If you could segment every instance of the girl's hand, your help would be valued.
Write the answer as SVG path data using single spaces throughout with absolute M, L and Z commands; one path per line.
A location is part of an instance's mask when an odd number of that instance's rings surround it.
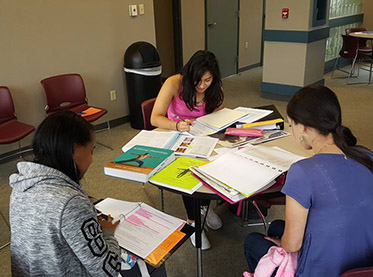
M 269 241 L 273 242 L 275 244 L 279 247 L 280 247 L 282 246 L 281 239 L 271 237 L 267 237 L 265 236 L 264 238 Z
M 101 228 L 102 229 L 112 229 L 110 230 L 115 231 L 116 227 L 118 226 L 120 222 L 119 220 L 113 223 L 113 219 L 109 214 L 107 218 L 100 216 L 98 218 Z
M 186 121 L 178 121 L 177 124 L 177 130 L 181 132 L 189 132 L 190 130 L 190 125 L 194 124 L 192 123 L 194 122 L 188 119 L 184 120 Z

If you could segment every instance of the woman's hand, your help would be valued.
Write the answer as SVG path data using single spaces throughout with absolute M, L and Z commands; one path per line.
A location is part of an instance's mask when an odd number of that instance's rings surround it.
M 281 239 L 276 238 L 272 237 L 269 237 L 265 236 L 264 238 L 269 241 L 273 242 L 275 244 L 279 247 L 283 246 L 282 245 Z
M 193 125 L 193 121 L 188 119 L 187 119 L 183 121 L 178 121 L 176 127 L 177 130 L 181 132 L 189 132 L 190 130 L 190 125 Z
M 118 226 L 120 222 L 119 220 L 113 223 L 113 219 L 109 214 L 107 218 L 107 219 L 103 216 L 98 216 L 99 224 L 100 222 L 101 229 L 112 229 L 110 230 L 115 231 L 116 227 Z

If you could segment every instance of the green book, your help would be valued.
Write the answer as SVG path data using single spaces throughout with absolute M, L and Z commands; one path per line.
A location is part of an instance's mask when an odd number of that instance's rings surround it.
M 175 159 L 174 155 L 174 151 L 166 149 L 139 145 L 135 145 L 127 151 L 122 154 L 116 158 L 104 167 L 104 173 L 110 176 L 127 179 L 144 183 L 148 181 L 149 177 L 170 163 Z
M 157 185 L 184 192 L 189 194 L 193 194 L 196 190 L 202 186 L 202 183 L 196 178 L 192 175 L 189 169 L 191 166 L 200 165 L 207 162 L 196 159 L 187 157 L 179 157 L 174 161 L 149 179 L 150 183 Z

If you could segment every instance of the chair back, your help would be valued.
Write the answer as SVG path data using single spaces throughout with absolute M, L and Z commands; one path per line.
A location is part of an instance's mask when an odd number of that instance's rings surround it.
M 63 75 L 60 75 L 47 78 L 41 81 L 46 96 L 47 104 L 46 110 L 47 114 L 51 114 L 61 110 L 71 109 L 78 106 L 87 104 L 85 87 L 81 75 L 77 74 L 67 74 Z
M 347 271 L 342 274 L 341 273 L 341 277 L 369 277 L 373 276 L 373 267 L 360 267 L 362 268 L 358 268 L 350 270 Z
M 346 35 L 349 35 L 351 33 L 358 32 L 362 32 L 367 31 L 367 28 L 361 27 L 357 27 L 359 28 L 349 28 L 345 29 Z M 361 38 L 358 39 L 359 43 L 359 48 L 363 48 L 367 46 L 367 39 Z
M 344 58 L 348 58 L 353 59 L 355 58 L 358 52 L 358 38 L 356 37 L 351 36 L 347 35 L 342 35 L 343 40 L 343 44 L 341 49 L 339 53 L 340 56 Z
M 141 106 L 142 114 L 143 118 L 144 130 L 153 130 L 155 127 L 151 125 L 150 118 L 151 118 L 151 114 L 153 109 L 156 98 L 152 98 L 142 102 Z
M 14 105 L 11 94 L 9 88 L 4 86 L 0 86 L 0 124 L 8 121 L 14 119 L 16 119 Z

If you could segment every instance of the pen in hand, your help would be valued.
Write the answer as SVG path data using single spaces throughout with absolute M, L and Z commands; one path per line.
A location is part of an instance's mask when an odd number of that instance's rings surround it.
M 189 131 L 190 127 L 188 126 L 193 125 L 193 122 L 192 121 L 187 119 L 185 120 L 180 117 L 177 115 L 173 113 L 170 113 L 171 116 L 177 119 L 181 122 L 185 124 L 180 124 L 179 132 L 180 131 Z

